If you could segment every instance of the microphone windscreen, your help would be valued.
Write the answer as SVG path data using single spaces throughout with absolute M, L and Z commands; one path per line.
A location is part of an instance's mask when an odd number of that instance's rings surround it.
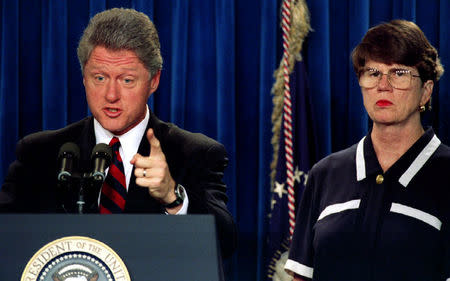
M 106 159 L 106 160 L 108 163 L 107 165 L 108 167 L 112 160 L 112 148 L 108 145 L 104 143 L 99 143 L 93 148 L 91 156 L 91 160 L 93 160 L 96 158 L 100 157 Z
M 70 155 L 75 159 L 79 159 L 80 155 L 80 150 L 78 146 L 74 143 L 72 142 L 68 142 L 64 144 L 63 144 L 60 149 L 59 151 L 58 158 L 64 157 L 65 156 Z

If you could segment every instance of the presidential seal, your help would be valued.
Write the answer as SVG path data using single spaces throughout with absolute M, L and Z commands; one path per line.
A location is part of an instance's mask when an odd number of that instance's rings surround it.
M 128 271 L 120 257 L 109 247 L 105 244 L 101 242 L 91 238 L 79 236 L 69 236 L 53 241 L 49 243 L 36 252 L 27 265 L 21 277 L 21 281 L 131 281 Z

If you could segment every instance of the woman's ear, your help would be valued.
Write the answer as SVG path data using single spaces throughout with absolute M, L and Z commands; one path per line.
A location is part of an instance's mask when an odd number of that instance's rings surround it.
M 426 103 L 430 101 L 433 90 L 434 84 L 435 83 L 431 80 L 427 80 L 423 85 L 423 91 L 421 99 L 421 105 L 425 105 Z

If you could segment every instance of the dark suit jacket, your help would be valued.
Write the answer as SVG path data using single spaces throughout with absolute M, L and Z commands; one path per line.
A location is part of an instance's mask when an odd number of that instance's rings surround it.
M 60 147 L 68 141 L 76 143 L 80 149 L 80 154 L 79 168 L 80 172 L 90 172 L 92 165 L 90 159 L 90 155 L 95 143 L 93 117 L 88 117 L 59 130 L 38 132 L 25 137 L 18 142 L 16 154 L 18 159 L 10 165 L 8 174 L 0 192 L 0 202 L 3 202 L 2 211 L 14 212 L 49 213 L 76 212 L 76 204 L 79 188 L 58 186 L 57 178 L 58 168 L 58 155 Z M 201 134 L 188 132 L 179 128 L 172 124 L 160 121 L 151 111 L 147 129 L 152 127 L 166 157 L 172 177 L 178 183 L 184 186 L 189 198 L 189 204 L 188 213 L 211 214 L 215 216 L 218 235 L 221 247 L 222 256 L 227 257 L 235 250 L 237 232 L 233 219 L 226 206 L 227 199 L 226 192 L 226 185 L 222 182 L 223 173 L 228 161 L 223 145 Z M 136 185 L 134 171 L 130 180 L 124 213 L 164 213 L 164 209 L 159 202 L 150 196 L 147 189 Z M 86 188 L 87 207 L 85 212 L 98 212 L 97 200 L 100 187 L 91 186 Z M 150 155 L 150 145 L 144 133 L 138 152 L 142 155 Z

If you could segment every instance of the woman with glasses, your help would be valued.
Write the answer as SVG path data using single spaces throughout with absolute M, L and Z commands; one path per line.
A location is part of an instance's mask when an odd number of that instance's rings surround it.
M 424 34 L 416 24 L 403 20 L 394 20 L 371 28 L 352 52 L 352 63 L 361 88 L 365 108 L 374 125 L 362 141 L 347 149 L 333 154 L 318 162 L 311 170 L 298 212 L 297 219 L 289 256 L 285 269 L 294 275 L 294 280 L 406 280 L 450 280 L 449 226 L 450 208 L 450 148 L 442 144 L 431 128 L 422 128 L 421 113 L 429 107 L 433 87 L 444 72 L 436 50 L 428 41 Z

